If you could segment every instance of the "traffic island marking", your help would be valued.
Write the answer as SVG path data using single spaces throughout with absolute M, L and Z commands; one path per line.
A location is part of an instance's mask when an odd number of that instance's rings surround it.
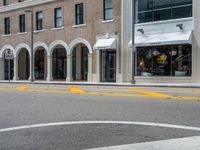
M 157 98 L 161 98 L 168 99 L 177 98 L 177 97 L 165 94 L 158 93 L 156 92 L 152 92 L 139 89 L 129 88 L 127 90 L 138 93 L 150 96 L 151 97 Z
M 29 86 L 23 85 L 21 86 L 14 87 L 4 88 L 0 88 L 0 90 L 5 91 L 26 91 L 31 87 Z
M 87 94 L 87 92 L 77 87 L 72 86 L 74 87 L 69 87 L 69 91 L 70 93 L 79 94 Z
M 31 87 L 29 86 L 19 86 L 15 89 L 18 91 L 26 91 Z
M 43 89 L 34 89 L 34 87 L 26 85 L 20 85 L 22 86 L 13 87 L 7 88 L 9 87 L 4 88 L 0 88 L 0 91 L 15 91 L 34 92 L 49 93 L 53 93 L 72 94 L 78 94 L 91 95 L 108 96 L 127 97 L 131 97 L 150 98 L 155 98 L 166 99 L 183 100 L 187 100 L 200 101 L 200 97 L 188 96 L 182 96 L 176 95 L 178 96 L 169 95 L 156 92 L 152 92 L 141 89 L 131 88 L 126 88 L 125 90 L 131 92 L 135 92 L 133 93 L 129 93 L 107 92 L 103 92 L 97 91 L 99 92 L 92 92 L 83 90 L 80 88 L 75 86 L 71 86 L 67 89 L 69 90 L 62 89 L 64 90 L 50 89 L 45 88 Z M 121 89 L 123 90 L 125 89 Z
M 143 94 L 149 97 L 154 98 L 170 99 L 185 100 L 189 100 L 200 101 L 200 97 L 186 96 L 170 96 L 172 95 L 163 94 L 155 92 L 146 91 L 141 89 L 140 89 L 129 88 L 125 90 L 131 91 L 137 93 Z

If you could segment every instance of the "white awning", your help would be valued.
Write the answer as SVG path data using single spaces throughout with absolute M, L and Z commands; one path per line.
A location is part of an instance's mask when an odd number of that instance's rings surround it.
M 100 50 L 103 49 L 101 50 L 106 49 L 116 49 L 117 47 L 117 42 L 116 38 L 101 38 L 103 39 L 98 39 L 98 40 L 94 46 L 94 49 Z
M 153 46 L 166 45 L 183 44 L 191 44 L 192 42 L 192 31 L 183 31 L 181 32 L 168 33 L 158 34 L 154 34 L 148 35 L 142 34 L 138 36 L 135 37 L 135 45 L 136 47 L 149 46 Z M 132 47 L 132 39 L 129 43 L 129 46 Z

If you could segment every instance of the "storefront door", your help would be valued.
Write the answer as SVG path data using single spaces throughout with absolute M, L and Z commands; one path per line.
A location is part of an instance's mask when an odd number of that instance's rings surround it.
M 102 51 L 101 56 L 101 81 L 104 82 L 116 82 L 116 52 L 112 51 Z
M 82 52 L 81 61 L 81 79 L 85 81 L 87 81 L 88 71 L 88 51 L 87 46 L 86 48 L 85 46 L 81 48 L 81 54 Z
M 45 51 L 43 50 L 38 50 L 37 52 L 36 50 L 35 57 L 35 79 L 44 79 L 45 77 L 44 78 L 45 74 L 44 76 L 45 70 L 45 66 L 43 65 L 45 65 L 44 61 L 45 57 Z
M 14 61 L 12 60 L 7 60 L 5 58 L 4 69 L 5 67 L 4 73 L 5 71 L 5 80 L 10 80 L 8 79 L 12 80 L 14 75 Z M 9 66 L 9 61 L 10 61 L 10 68 Z M 9 76 L 10 74 L 10 78 Z M 10 72 L 9 70 L 10 69 Z
M 56 49 L 53 55 L 53 78 L 55 79 L 62 80 L 66 79 L 66 73 L 67 65 L 66 58 L 66 54 L 65 50 L 61 49 L 57 49 L 57 51 Z

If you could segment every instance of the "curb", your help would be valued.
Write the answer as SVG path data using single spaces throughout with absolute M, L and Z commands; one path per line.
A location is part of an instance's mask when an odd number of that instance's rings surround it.
M 39 84 L 44 85 L 71 85 L 88 86 L 111 86 L 115 87 L 113 86 L 126 87 L 157 87 L 174 88 L 200 88 L 200 85 L 178 84 L 157 84 L 159 83 L 153 84 L 141 84 L 143 83 L 139 84 L 123 83 L 96 83 L 80 82 L 42 82 L 34 81 L 36 82 L 22 81 L 0 81 L 0 84 L 4 83 L 5 84 L 31 84 L 35 85 Z

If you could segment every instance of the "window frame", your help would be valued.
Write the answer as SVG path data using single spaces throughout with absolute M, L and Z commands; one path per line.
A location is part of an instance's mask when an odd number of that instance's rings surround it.
M 26 18 L 25 14 L 21 14 L 23 15 L 19 15 L 19 32 L 22 33 L 26 32 Z
M 7 35 L 11 34 L 11 21 L 10 17 L 5 17 L 4 20 L 4 34 Z
M 84 24 L 84 3 L 77 3 L 79 4 L 75 4 L 75 25 L 80 25 Z M 78 10 L 79 6 L 82 6 L 82 11 L 83 9 L 82 13 L 78 13 L 79 11 Z M 80 22 L 81 18 L 80 20 L 80 16 L 82 18 L 82 22 Z
M 114 19 L 113 18 L 113 0 L 111 0 L 112 2 L 112 7 L 110 7 L 106 8 L 106 1 L 108 0 L 104 0 L 103 3 L 103 18 L 105 21 L 110 20 Z M 111 18 L 107 18 L 106 13 L 107 11 L 111 10 L 112 10 L 112 17 Z
M 63 27 L 63 22 L 62 17 L 63 19 L 62 14 L 62 7 L 58 7 L 54 9 L 54 27 L 57 28 Z M 61 16 L 59 17 L 57 17 L 57 13 L 59 9 L 61 12 Z M 58 26 L 57 21 L 60 20 L 61 20 L 61 24 L 62 25 Z
M 43 30 L 43 13 L 42 11 L 37 11 L 36 14 L 36 30 L 38 31 Z M 39 14 L 41 14 L 42 16 L 42 18 L 39 18 Z M 41 29 L 40 27 L 41 24 Z

